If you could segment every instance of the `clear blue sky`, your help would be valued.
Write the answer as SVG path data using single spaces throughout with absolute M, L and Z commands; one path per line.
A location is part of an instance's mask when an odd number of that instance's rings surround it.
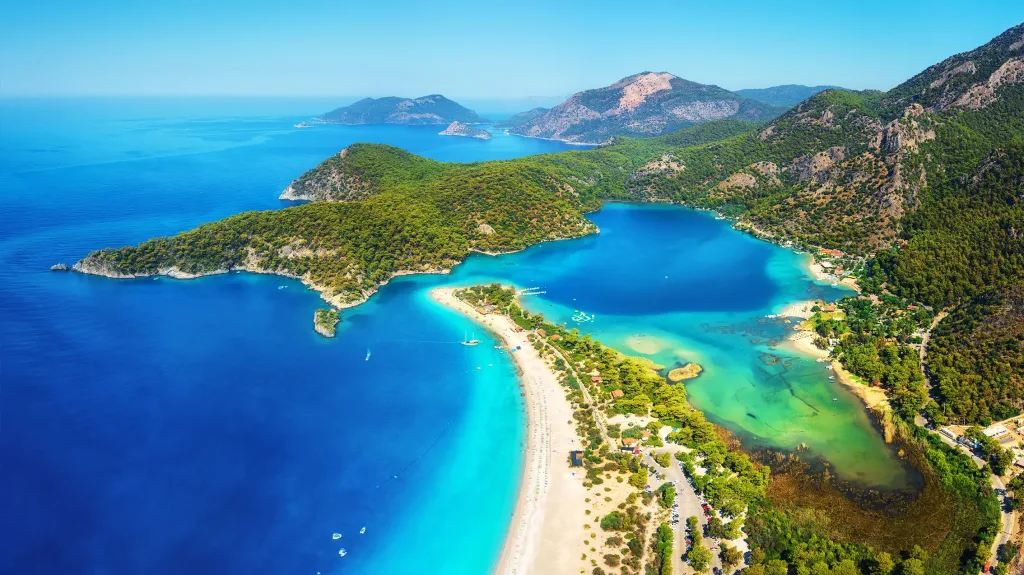
M 645 70 L 666 71 L 693 80 L 734 89 L 792 83 L 887 89 L 945 57 L 976 47 L 1024 19 L 1024 0 L 927 1 L 860 0 L 856 2 L 736 0 L 728 1 L 541 2 L 342 0 L 230 0 L 44 0 L 37 2 L 12 0 L 0 3 L 0 94 L 7 96 L 40 95 L 247 95 L 416 96 L 432 93 L 475 99 L 565 95 Z

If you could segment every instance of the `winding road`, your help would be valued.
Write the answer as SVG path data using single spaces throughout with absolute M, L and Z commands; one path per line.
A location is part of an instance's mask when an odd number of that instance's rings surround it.
M 1005 485 L 1000 477 L 993 474 L 990 478 L 990 483 L 999 501 L 1001 512 L 1001 524 L 1000 531 L 995 538 L 990 555 L 990 559 L 992 566 L 998 565 L 998 549 L 1012 538 L 1016 528 L 1017 518 L 1012 506 L 1012 498 L 1008 497 Z M 930 432 L 936 435 L 945 443 L 969 455 L 979 469 L 985 466 L 986 462 L 977 456 L 968 448 L 929 428 Z

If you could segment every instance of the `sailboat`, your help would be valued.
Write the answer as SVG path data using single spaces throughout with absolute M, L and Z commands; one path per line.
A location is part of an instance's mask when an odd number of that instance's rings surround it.
M 473 346 L 478 345 L 479 341 L 480 340 L 474 339 L 469 339 L 468 334 L 467 334 L 462 342 L 459 342 L 463 345 L 469 346 Z

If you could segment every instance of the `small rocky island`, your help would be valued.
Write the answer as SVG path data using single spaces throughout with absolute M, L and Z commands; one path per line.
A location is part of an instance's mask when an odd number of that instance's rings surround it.
M 478 138 L 484 140 L 488 140 L 492 139 L 492 135 L 488 131 L 470 126 L 454 120 L 447 128 L 439 133 L 439 135 L 448 136 L 458 136 Z
M 689 363 L 684 366 L 672 369 L 668 374 L 669 381 L 676 383 L 697 377 L 703 370 L 702 366 L 696 363 Z
M 314 328 L 319 334 L 327 338 L 331 338 L 335 337 L 337 324 L 340 320 L 340 315 L 338 311 L 332 308 L 318 308 L 314 314 Z

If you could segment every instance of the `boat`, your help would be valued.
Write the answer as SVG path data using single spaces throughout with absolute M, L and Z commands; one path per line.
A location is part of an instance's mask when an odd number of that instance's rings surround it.
M 293 125 L 294 128 L 299 129 L 303 129 L 315 127 L 313 126 L 314 125 L 304 121 Z
M 834 397 L 832 401 L 838 401 L 838 398 L 836 397 Z
M 828 380 L 829 379 L 831 381 L 835 379 L 835 377 L 833 376 L 829 376 Z
M 339 550 L 339 556 L 342 557 L 346 556 L 347 555 L 347 551 L 343 548 Z
M 361 534 L 365 534 L 366 528 L 365 526 L 361 528 L 359 532 Z
M 365 361 L 369 361 L 371 354 L 371 352 L 369 348 L 368 348 L 366 353 L 365 360 Z
M 338 533 L 334 533 L 332 536 L 332 540 L 336 540 L 342 537 L 342 534 Z
M 479 344 L 479 340 L 475 339 L 469 339 L 468 334 L 467 335 L 464 340 L 460 343 L 463 345 L 470 346 L 474 346 Z

